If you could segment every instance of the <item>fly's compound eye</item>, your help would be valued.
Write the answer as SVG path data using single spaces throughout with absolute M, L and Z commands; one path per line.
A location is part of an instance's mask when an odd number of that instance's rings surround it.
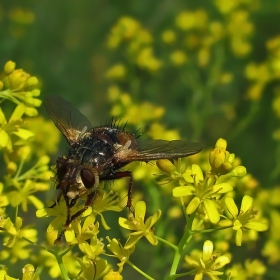
M 85 187 L 85 188 L 89 189 L 95 187 L 93 186 L 97 186 L 99 182 L 97 173 L 96 171 L 85 168 L 83 168 L 80 173 L 81 179 Z

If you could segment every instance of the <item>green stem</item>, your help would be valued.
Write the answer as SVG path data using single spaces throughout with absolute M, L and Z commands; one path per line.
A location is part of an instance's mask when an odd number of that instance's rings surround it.
M 19 176 L 22 170 L 24 162 L 24 160 L 22 157 L 19 165 L 19 167 L 15 176 L 14 179 L 18 179 Z
M 192 234 L 201 233 L 210 233 L 226 229 L 231 228 L 233 227 L 231 226 L 224 226 L 226 227 L 221 227 L 210 229 L 200 230 L 196 230 L 198 231 L 194 230 L 193 229 Z
M 22 235 L 22 239 L 26 241 L 32 245 L 37 247 L 43 250 L 47 251 L 52 254 L 55 255 L 56 255 L 55 251 L 50 249 L 48 249 L 45 247 L 36 243 L 37 242 L 34 242 L 23 236 Z
M 72 249 L 72 247 L 68 248 L 68 249 L 61 253 L 58 252 L 60 251 L 54 250 L 47 249 L 47 248 L 37 244 L 22 236 L 22 240 L 23 239 L 29 243 L 42 249 L 47 251 L 55 256 L 57 260 L 61 273 L 63 279 L 67 280 L 71 280 L 70 279 L 68 275 L 68 272 L 63 262 L 63 257 L 66 253 Z
M 155 279 L 151 277 L 144 272 L 132 263 L 129 261 L 125 262 L 128 264 L 134 269 L 146 278 L 151 280 L 155 280 Z
M 66 269 L 62 259 L 63 257 L 63 255 L 59 254 L 55 254 L 55 256 L 57 260 L 62 276 L 62 278 L 66 280 L 70 280 L 69 276 L 68 275 L 67 269 Z
M 195 275 L 196 271 L 197 270 L 193 270 L 188 272 L 177 274 L 176 275 L 176 279 L 179 278 L 190 275 Z
M 18 216 L 18 204 L 15 209 L 15 223 Z
M 168 279 L 173 280 L 171 279 L 175 279 L 179 276 L 175 274 L 177 273 L 176 272 L 180 261 L 181 261 L 182 255 L 185 250 L 187 245 L 191 239 L 192 237 L 192 231 L 187 229 L 186 229 L 178 245 L 177 250 L 175 250 L 174 258 L 171 267 Z M 193 221 L 195 217 L 195 211 L 193 214 L 188 217 L 187 218 L 187 224 L 189 229 L 191 229 Z
M 162 238 L 158 236 L 154 235 L 157 239 L 163 243 L 164 243 L 175 250 L 176 252 L 178 249 L 179 248 L 175 245 Z

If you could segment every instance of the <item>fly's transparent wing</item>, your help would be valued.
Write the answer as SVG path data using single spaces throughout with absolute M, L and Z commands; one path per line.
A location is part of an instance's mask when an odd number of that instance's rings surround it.
M 74 142 L 78 138 L 81 133 L 88 129 L 92 127 L 90 122 L 78 109 L 74 108 L 72 104 L 63 98 L 57 95 L 50 95 L 45 98 L 44 102 L 45 108 L 55 124 L 65 137 L 70 144 Z
M 122 162 L 141 161 L 145 161 L 161 159 L 174 159 L 186 157 L 197 153 L 202 150 L 202 145 L 199 143 L 182 140 L 176 140 L 170 141 L 164 140 L 142 139 L 137 140 L 138 148 L 134 150 L 128 150 L 127 153 L 120 153 L 124 157 L 119 157 L 118 161 Z

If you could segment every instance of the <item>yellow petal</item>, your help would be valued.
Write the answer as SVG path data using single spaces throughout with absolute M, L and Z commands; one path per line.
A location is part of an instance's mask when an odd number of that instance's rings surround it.
M 238 214 L 238 209 L 232 197 L 226 197 L 225 199 L 225 203 L 228 210 L 232 216 L 233 217 L 235 218 Z
M 247 195 L 245 195 L 242 200 L 241 206 L 240 213 L 244 213 L 250 210 L 251 210 L 253 202 L 253 198 Z
M 197 208 L 200 204 L 201 202 L 200 198 L 196 196 L 196 197 L 193 198 L 190 202 L 187 207 L 186 212 L 188 215 L 192 214 Z
M 214 202 L 214 201 L 208 199 L 203 201 L 204 205 L 206 211 L 210 221 L 214 224 L 218 223 L 220 219 L 220 215 L 218 211 L 217 206 Z

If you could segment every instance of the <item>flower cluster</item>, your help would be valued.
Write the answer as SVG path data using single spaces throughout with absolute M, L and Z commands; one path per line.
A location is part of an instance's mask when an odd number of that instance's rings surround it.
M 121 48 L 125 48 L 126 52 L 129 56 L 129 61 L 132 62 L 142 69 L 150 72 L 154 72 L 158 71 L 162 64 L 161 61 L 156 58 L 153 53 L 152 37 L 148 30 L 142 27 L 140 23 L 134 19 L 130 17 L 122 17 L 111 30 L 111 33 L 108 39 L 107 46 L 112 49 Z M 106 76 L 112 80 L 124 78 L 128 74 L 125 65 L 121 63 L 117 63 L 109 69 Z
M 22 212 L 29 212 L 31 207 L 37 209 L 43 208 L 44 203 L 37 196 L 38 192 L 46 192 L 49 188 L 49 179 L 53 173 L 49 168 L 50 157 L 46 155 L 46 151 L 49 151 L 48 144 L 57 145 L 59 138 L 58 133 L 51 127 L 46 138 L 50 138 L 50 133 L 54 132 L 52 140 L 48 143 L 36 133 L 40 129 L 50 123 L 40 119 L 39 128 L 38 123 L 33 122 L 38 113 L 37 108 L 43 102 L 39 99 L 40 91 L 38 87 L 38 79 L 21 69 L 16 69 L 16 64 L 9 60 L 5 65 L 0 77 L 0 151 L 2 166 L 6 166 L 6 170 L 2 167 L 0 182 L 0 232 L 3 238 L 3 244 L 4 248 L 1 251 L 1 261 L 8 260 L 12 263 L 16 263 L 20 259 L 29 259 L 33 247 L 29 244 L 37 242 L 38 238 L 38 230 L 30 225 L 22 216 Z M 39 151 L 33 150 L 35 143 L 40 147 Z M 27 265 L 24 271 L 28 274 L 28 272 L 31 267 Z M 4 275 L 1 269 L 2 277 L 9 277 Z M 32 217 L 29 222 L 32 223 Z
M 268 228 L 267 224 L 255 220 L 258 213 L 252 207 L 253 199 L 246 194 L 243 198 L 240 211 L 239 212 L 233 199 L 229 194 L 233 191 L 233 186 L 222 178 L 225 176 L 230 177 L 241 177 L 246 174 L 246 170 L 244 166 L 238 166 L 234 167 L 234 154 L 230 154 L 226 149 L 227 144 L 224 139 L 219 139 L 216 144 L 214 149 L 209 153 L 209 162 L 211 167 L 211 171 L 207 172 L 205 178 L 200 167 L 194 164 L 186 168 L 183 172 L 176 166 L 167 160 L 159 160 L 157 163 L 158 167 L 165 173 L 158 178 L 164 180 L 177 181 L 180 186 L 173 188 L 173 196 L 178 197 L 182 199 L 187 197 L 186 202 L 183 201 L 187 216 L 195 214 L 200 219 L 206 223 L 209 222 L 222 228 L 231 228 L 236 231 L 236 245 L 241 246 L 242 238 L 242 230 L 251 229 L 258 231 L 264 231 Z

